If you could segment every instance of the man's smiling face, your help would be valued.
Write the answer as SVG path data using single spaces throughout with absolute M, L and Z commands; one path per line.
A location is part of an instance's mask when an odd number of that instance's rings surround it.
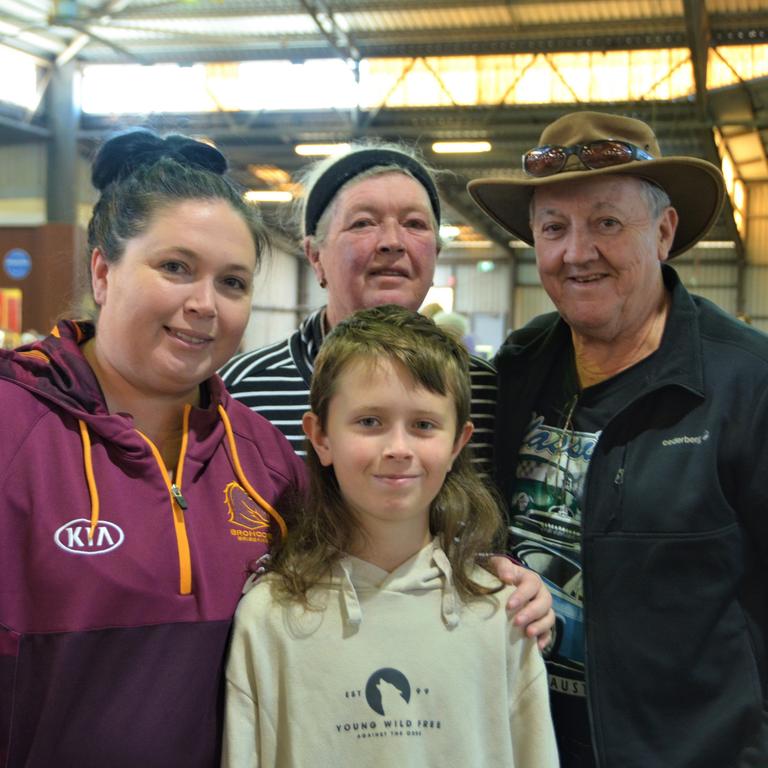
M 630 176 L 611 175 L 588 180 L 580 180 L 541 187 L 536 190 L 531 208 L 531 222 L 541 283 L 560 313 L 576 334 L 605 341 L 629 336 L 643 328 L 648 317 L 657 309 L 662 286 L 659 263 L 666 260 L 674 237 L 676 218 L 674 209 L 668 208 L 655 217 L 641 180 Z

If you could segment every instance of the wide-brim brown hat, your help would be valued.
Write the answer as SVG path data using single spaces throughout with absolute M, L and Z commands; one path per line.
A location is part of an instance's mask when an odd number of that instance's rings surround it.
M 598 140 L 617 140 L 631 144 L 651 155 L 653 159 L 637 160 L 596 169 L 588 169 L 575 154 L 570 155 L 562 171 L 543 177 L 533 177 L 520 170 L 515 176 L 472 180 L 468 185 L 469 194 L 482 210 L 505 229 L 529 245 L 533 245 L 533 236 L 529 222 L 529 207 L 532 194 L 536 188 L 574 180 L 621 174 L 646 179 L 665 190 L 679 215 L 679 223 L 669 256 L 673 257 L 687 250 L 707 234 L 720 212 L 725 197 L 725 184 L 720 170 L 710 162 L 698 158 L 683 156 L 662 157 L 656 136 L 647 124 L 637 119 L 600 112 L 584 111 L 567 114 L 546 127 L 540 137 L 539 146 L 552 145 L 566 147 L 580 146 Z

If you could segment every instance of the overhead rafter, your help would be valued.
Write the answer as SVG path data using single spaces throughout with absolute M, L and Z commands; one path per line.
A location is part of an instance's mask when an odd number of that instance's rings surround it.
M 684 12 L 692 63 L 696 93 L 696 107 L 699 117 L 704 120 L 711 114 L 708 88 L 707 76 L 711 36 L 710 21 L 705 4 L 699 0 L 683 0 Z M 724 220 L 728 234 L 735 244 L 738 262 L 744 263 L 745 258 L 745 247 L 733 216 L 733 211 L 727 202 Z M 720 157 L 715 142 L 712 127 L 702 130 L 700 140 L 704 151 L 702 156 L 720 167 Z M 713 125 L 717 124 L 717 116 L 713 115 Z
M 301 4 L 312 19 L 322 34 L 336 53 L 346 60 L 350 60 L 356 64 L 360 61 L 361 55 L 359 50 L 352 40 L 349 34 L 339 26 L 329 5 L 323 0 L 300 0 Z
M 106 0 L 93 14 L 89 14 L 86 18 L 53 16 L 50 20 L 52 24 L 59 24 L 70 27 L 80 32 L 55 59 L 56 66 L 61 67 L 78 55 L 89 42 L 96 40 L 130 59 L 141 61 L 135 55 L 123 47 L 106 40 L 92 32 L 89 28 L 89 24 L 94 23 L 103 25 L 108 23 L 114 16 L 129 5 L 132 0 Z
M 0 130 L 2 130 L 3 140 L 22 140 L 26 141 L 43 139 L 46 140 L 50 138 L 50 131 L 45 127 L 39 125 L 33 124 L 26 120 L 16 118 L 11 116 L 0 114 Z
M 160 130 L 209 135 L 223 147 L 235 172 L 245 174 L 253 161 L 272 161 L 292 173 L 306 162 L 292 151 L 296 142 L 341 141 L 353 137 L 379 137 L 416 143 L 436 166 L 452 168 L 458 180 L 445 186 L 456 211 L 502 246 L 506 234 L 491 231 L 463 192 L 463 181 L 474 176 L 503 175 L 519 166 L 519 153 L 535 144 L 544 125 L 569 109 L 580 108 L 584 93 L 570 84 L 568 63 L 549 55 L 561 52 L 591 52 L 598 63 L 603 53 L 628 50 L 678 48 L 668 69 L 670 81 L 688 64 L 687 49 L 695 71 L 696 99 L 659 102 L 651 92 L 630 103 L 590 103 L 590 107 L 636 116 L 653 124 L 666 154 L 691 154 L 716 160 L 711 131 L 715 125 L 731 137 L 762 130 L 764 146 L 768 139 L 768 84 L 755 79 L 707 93 L 706 62 L 710 46 L 768 42 L 768 4 L 752 0 L 730 0 L 639 3 L 635 0 L 415 0 L 230 0 L 78 0 L 52 14 L 53 0 L 0 0 L 0 25 L 14 47 L 34 54 L 51 71 L 55 64 L 178 63 L 324 59 L 338 58 L 358 64 L 367 58 L 400 58 L 392 67 L 392 88 L 382 87 L 376 102 L 359 109 L 233 112 L 102 117 L 82 116 L 79 147 L 85 152 L 108 133 L 129 123 L 150 125 Z M 559 71 L 567 104 L 523 105 L 501 75 L 496 82 L 493 67 L 503 68 L 510 54 L 534 54 L 537 62 L 552 59 Z M 475 62 L 435 62 L 431 56 L 499 56 L 475 68 L 480 89 L 489 81 L 488 94 L 501 82 L 495 106 L 466 106 L 462 68 L 473 70 Z M 479 137 L 492 142 L 493 150 L 481 156 L 433 156 L 430 150 L 432 141 Z M 405 102 L 408 90 L 415 92 L 428 77 L 440 81 L 447 96 L 445 107 L 393 108 L 387 104 Z M 46 116 L 30 109 L 6 129 L 0 120 L 0 135 L 14 141 L 35 136 Z M 728 92 L 743 90 L 754 109 L 738 110 L 723 105 Z M 525 56 L 513 63 L 534 85 L 538 69 L 525 72 Z M 405 84 L 396 75 L 416 70 L 417 78 Z M 388 70 L 386 62 L 372 66 Z
M 711 35 L 708 14 L 704 3 L 699 0 L 683 0 L 684 12 L 688 41 L 688 47 L 690 47 L 696 93 L 696 100 L 699 113 L 702 117 L 707 114 L 707 69 L 710 39 Z

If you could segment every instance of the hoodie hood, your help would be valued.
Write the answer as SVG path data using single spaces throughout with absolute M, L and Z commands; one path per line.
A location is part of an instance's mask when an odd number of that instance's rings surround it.
M 85 422 L 90 431 L 122 449 L 129 461 L 133 453 L 137 459 L 145 458 L 147 449 L 128 414 L 110 414 L 98 381 L 82 350 L 82 345 L 94 336 L 96 330 L 91 322 L 65 320 L 59 322 L 49 335 L 43 339 L 10 351 L 0 350 L 0 379 L 11 381 L 28 390 L 55 408 L 66 412 L 79 421 Z M 206 438 L 212 438 L 207 448 L 212 451 L 224 432 L 212 435 L 220 421 L 217 411 L 218 405 L 228 406 L 229 396 L 219 377 L 214 375 L 205 383 L 209 401 L 208 408 L 191 407 L 190 428 L 196 431 L 196 444 L 204 455 Z
M 232 402 L 220 378 L 214 375 L 204 383 L 209 401 L 206 408 L 185 405 L 183 413 L 183 434 L 180 454 L 172 482 L 158 449 L 146 435 L 136 429 L 129 414 L 110 414 L 96 376 L 83 354 L 82 345 L 95 335 L 92 323 L 60 321 L 47 338 L 11 351 L 0 350 L 0 381 L 5 380 L 29 391 L 55 411 L 64 412 L 75 420 L 80 433 L 86 482 L 91 501 L 89 541 L 99 524 L 100 510 L 99 484 L 92 457 L 94 436 L 114 450 L 116 459 L 126 474 L 146 477 L 149 462 L 157 465 L 157 471 L 168 489 L 170 502 L 176 518 L 176 531 L 182 563 L 181 594 L 188 594 L 191 589 L 190 555 L 183 514 L 188 505 L 182 491 L 184 476 L 194 482 L 202 473 L 221 443 L 225 442 L 233 477 L 256 504 L 274 519 L 283 535 L 287 532 L 283 519 L 249 482 L 241 466 L 228 410 Z
M 91 322 L 65 320 L 59 322 L 50 335 L 43 339 L 11 351 L 0 350 L 0 380 L 6 380 L 26 389 L 55 409 L 63 411 L 87 425 L 88 431 L 120 449 L 123 463 L 143 462 L 151 452 L 146 440 L 135 427 L 130 414 L 109 413 L 100 385 L 82 350 L 82 345 L 94 336 L 96 330 Z M 221 379 L 215 375 L 202 384 L 206 391 L 207 407 L 188 406 L 188 412 L 185 416 L 185 428 L 194 433 L 186 457 L 196 467 L 202 467 L 225 436 L 225 430 L 219 410 L 220 406 L 229 413 L 232 401 Z
M 0 352 L 0 378 L 13 381 L 44 399 L 51 401 L 61 408 L 79 416 L 98 415 L 108 415 L 107 408 L 97 380 L 90 366 L 83 355 L 80 346 L 94 336 L 94 325 L 84 322 L 60 321 L 48 337 L 10 351 L 4 350 Z
M 444 622 L 450 629 L 458 625 L 460 616 L 460 602 L 454 585 L 451 566 L 437 539 L 433 539 L 429 544 L 392 572 L 388 572 L 382 568 L 353 556 L 347 556 L 338 562 L 334 569 L 328 589 L 340 591 L 346 622 L 351 625 L 360 625 L 364 619 L 361 601 L 366 592 L 382 592 L 416 593 L 437 590 L 442 591 L 441 606 L 441 615 Z

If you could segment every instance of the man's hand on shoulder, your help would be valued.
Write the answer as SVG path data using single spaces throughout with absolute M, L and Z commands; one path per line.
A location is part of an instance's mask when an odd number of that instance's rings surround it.
M 549 644 L 555 621 L 555 615 L 552 609 L 552 596 L 539 575 L 503 556 L 491 557 L 491 565 L 497 577 L 506 584 L 515 586 L 516 589 L 507 603 L 507 609 L 514 617 L 514 624 L 522 628 L 527 636 L 536 639 L 538 647 L 542 650 Z

